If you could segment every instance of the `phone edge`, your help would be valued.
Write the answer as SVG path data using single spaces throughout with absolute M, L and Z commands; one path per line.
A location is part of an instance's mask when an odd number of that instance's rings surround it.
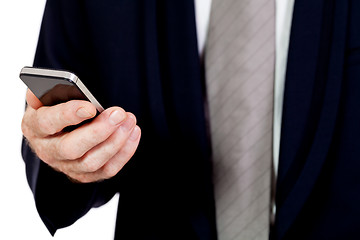
M 96 108 L 100 113 L 104 111 L 104 109 L 101 105 L 91 93 L 81 81 L 75 74 L 75 79 L 73 80 L 76 85 L 85 95 L 89 100 Z

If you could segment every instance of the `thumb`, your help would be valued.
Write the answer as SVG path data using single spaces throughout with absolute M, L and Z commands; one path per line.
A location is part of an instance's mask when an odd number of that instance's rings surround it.
M 40 108 L 42 105 L 43 107 L 43 105 L 39 99 L 34 95 L 30 89 L 28 89 L 26 95 L 26 100 L 28 105 L 33 108 L 36 109 Z

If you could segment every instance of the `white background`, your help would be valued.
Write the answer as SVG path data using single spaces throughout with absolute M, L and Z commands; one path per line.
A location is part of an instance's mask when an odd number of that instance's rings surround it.
M 95 239 L 108 240 L 113 239 L 118 196 L 103 207 L 92 211 L 70 227 L 58 231 L 53 239 L 37 214 L 31 191 L 26 183 L 25 168 L 20 152 L 21 140 L 22 135 L 20 126 L 24 108 L 25 85 L 17 78 L 22 66 L 32 66 L 45 0 L 0 0 L 0 7 L 0 131 L 0 238 L 5 240 L 34 239 L 38 240 L 59 239 L 69 240 L 76 239 Z

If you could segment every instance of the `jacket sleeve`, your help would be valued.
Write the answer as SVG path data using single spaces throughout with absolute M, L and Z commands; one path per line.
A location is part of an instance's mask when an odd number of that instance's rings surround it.
M 22 155 L 26 165 L 26 172 L 29 185 L 33 193 L 37 209 L 40 216 L 51 234 L 55 234 L 56 230 L 70 225 L 84 215 L 93 207 L 99 206 L 110 200 L 117 191 L 113 184 L 115 180 L 108 180 L 100 183 L 80 184 L 74 183 L 68 179 L 66 175 L 56 171 L 43 162 L 33 153 L 25 139 L 22 144 Z M 92 61 L 95 58 L 88 56 L 92 52 L 89 41 L 88 30 L 86 26 L 82 1 L 64 0 L 65 1 L 52 0 L 48 0 L 46 4 L 41 28 L 34 62 L 34 66 L 46 68 L 65 69 L 77 73 L 83 73 L 90 69 L 88 75 L 91 76 L 95 68 Z M 89 83 L 94 82 L 90 77 L 86 77 Z
M 111 199 L 115 193 L 112 186 L 111 181 L 106 181 L 102 182 L 85 184 L 75 183 L 69 180 L 65 174 L 56 171 L 47 165 L 36 156 L 28 145 L 27 140 L 24 138 L 22 146 L 22 155 L 26 165 L 26 171 L 28 183 L 33 193 L 38 213 L 51 234 L 54 235 L 57 229 L 65 227 L 70 225 L 87 213 L 91 208 L 101 206 Z

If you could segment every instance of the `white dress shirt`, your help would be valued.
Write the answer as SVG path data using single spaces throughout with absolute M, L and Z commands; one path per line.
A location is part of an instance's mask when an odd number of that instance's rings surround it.
M 277 174 L 279 158 L 280 136 L 282 113 L 283 97 L 285 80 L 285 76 L 290 35 L 290 30 L 292 19 L 294 0 L 276 0 L 276 56 L 275 77 L 274 100 L 273 144 L 274 173 Z M 202 55 L 205 47 L 211 7 L 211 0 L 195 0 L 195 6 L 196 22 L 199 54 Z

